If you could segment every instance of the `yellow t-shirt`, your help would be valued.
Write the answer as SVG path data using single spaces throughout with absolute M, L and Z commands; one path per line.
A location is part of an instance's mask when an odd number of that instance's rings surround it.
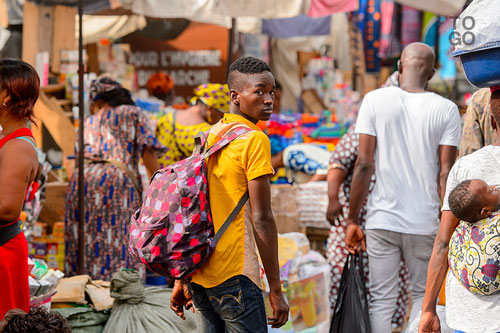
M 220 151 L 208 159 L 208 183 L 211 213 L 213 218 L 215 231 L 217 232 L 247 190 L 249 181 L 264 175 L 273 175 L 273 169 L 271 165 L 270 142 L 267 136 L 254 124 L 241 116 L 233 114 L 225 114 L 223 119 L 212 127 L 208 139 L 208 146 L 211 146 L 230 130 L 243 125 L 249 127 L 254 130 L 237 138 Z M 214 287 L 237 275 L 244 275 L 262 289 L 259 264 L 254 237 L 249 204 L 247 203 L 246 207 L 238 214 L 220 239 L 213 253 L 203 267 L 193 275 L 192 282 L 207 288 Z

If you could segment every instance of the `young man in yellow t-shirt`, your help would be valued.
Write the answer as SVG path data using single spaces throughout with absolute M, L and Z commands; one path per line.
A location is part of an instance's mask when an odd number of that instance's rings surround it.
M 285 324 L 288 318 L 289 308 L 281 291 L 278 260 L 277 232 L 270 201 L 270 184 L 269 177 L 274 173 L 271 164 L 270 143 L 267 137 L 255 124 L 260 120 L 268 120 L 273 112 L 275 81 L 268 65 L 261 60 L 251 57 L 237 59 L 231 66 L 228 81 L 231 99 L 230 112 L 220 121 L 211 128 L 207 143 L 209 147 L 219 140 L 231 129 L 243 126 L 249 127 L 252 131 L 237 138 L 225 148 L 208 160 L 208 177 L 210 206 L 216 233 L 248 189 L 250 202 L 236 217 L 222 236 L 206 264 L 187 283 L 177 280 L 172 294 L 171 307 L 179 316 L 183 317 L 183 307 L 189 308 L 195 304 L 198 332 L 267 332 L 267 323 L 276 329 Z M 257 245 L 270 287 L 270 301 L 274 316 L 266 318 L 256 245 Z

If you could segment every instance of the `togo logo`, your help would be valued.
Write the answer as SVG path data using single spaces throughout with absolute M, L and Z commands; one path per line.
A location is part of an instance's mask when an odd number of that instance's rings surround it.
M 449 38 L 451 44 L 455 46 L 468 45 L 468 46 L 472 45 L 475 41 L 475 36 L 472 31 L 475 26 L 475 19 L 471 16 L 467 16 L 463 18 L 457 18 L 454 22 L 454 30 L 450 33 Z M 459 20 L 461 24 L 466 30 L 462 35 L 457 29 L 457 23 Z

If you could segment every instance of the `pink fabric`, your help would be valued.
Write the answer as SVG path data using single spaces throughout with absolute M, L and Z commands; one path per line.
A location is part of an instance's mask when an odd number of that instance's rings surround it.
M 386 0 L 381 3 L 381 35 L 379 51 L 379 55 L 381 58 L 385 58 L 389 55 L 390 49 L 390 45 L 392 36 L 391 33 L 393 22 L 394 6 L 395 8 L 394 2 Z
M 358 10 L 359 6 L 359 0 L 312 0 L 308 13 L 308 16 L 313 17 L 318 17 L 327 16 L 337 12 L 349 12 L 353 11 Z
M 402 45 L 403 48 L 411 43 L 420 41 L 421 39 L 422 23 L 421 18 L 420 11 L 411 7 L 403 5 L 402 8 L 402 29 L 401 33 Z

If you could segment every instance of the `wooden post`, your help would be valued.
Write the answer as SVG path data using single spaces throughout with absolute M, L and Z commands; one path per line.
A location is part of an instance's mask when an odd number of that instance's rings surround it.
M 229 30 L 229 41 L 227 57 L 226 70 L 226 78 L 228 78 L 230 65 L 231 65 L 232 61 L 233 52 L 235 35 L 236 27 L 236 19 L 232 17 L 231 22 L 231 27 Z
M 78 89 L 79 101 L 79 126 L 78 157 L 78 213 L 78 274 L 85 274 L 84 261 L 84 251 L 85 247 L 84 232 L 84 210 L 85 206 L 84 201 L 84 151 L 83 153 L 84 145 L 84 120 L 85 116 L 84 107 L 84 76 L 83 53 L 83 0 L 78 0 L 79 36 L 78 43 L 79 65 L 78 76 L 79 74 L 79 85 Z

